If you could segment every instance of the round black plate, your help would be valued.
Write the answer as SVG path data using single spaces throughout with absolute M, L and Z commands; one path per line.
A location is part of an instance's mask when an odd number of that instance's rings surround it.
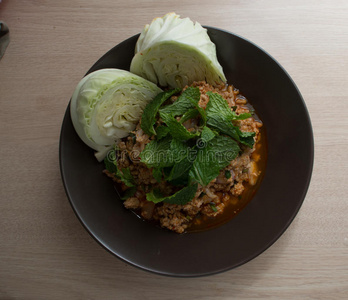
M 103 164 L 96 161 L 92 150 L 81 141 L 75 132 L 70 117 L 69 106 L 66 112 L 62 126 L 60 141 L 60 164 L 62 177 L 67 195 L 76 214 L 86 229 L 99 243 L 116 256 L 140 268 L 160 274 L 185 277 L 207 275 L 225 271 L 243 264 L 262 253 L 280 237 L 295 217 L 305 197 L 310 182 L 314 156 L 313 135 L 310 119 L 303 99 L 295 84 L 285 70 L 270 56 L 254 44 L 234 34 L 206 26 L 211 40 L 216 44 L 218 57 L 229 83 L 239 88 L 255 108 L 264 123 L 267 132 L 268 148 L 268 158 L 266 171 L 261 186 L 252 200 L 238 215 L 226 224 L 208 231 L 180 235 L 157 227 L 138 218 L 131 212 L 125 209 L 118 198 L 111 181 L 102 173 Z M 135 44 L 139 35 L 136 35 L 117 45 L 96 62 L 88 72 L 104 68 L 118 68 L 128 70 L 134 53 Z

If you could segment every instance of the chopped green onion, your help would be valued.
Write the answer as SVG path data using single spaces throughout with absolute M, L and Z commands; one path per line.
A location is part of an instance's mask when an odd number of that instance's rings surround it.
M 211 209 L 215 212 L 219 211 L 218 210 L 215 205 L 216 204 L 210 204 Z
M 228 170 L 225 171 L 225 177 L 228 179 L 232 177 L 230 176 L 232 176 L 230 171 Z

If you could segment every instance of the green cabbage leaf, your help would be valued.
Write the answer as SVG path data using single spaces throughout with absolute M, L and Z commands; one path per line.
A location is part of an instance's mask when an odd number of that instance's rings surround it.
M 154 84 L 128 71 L 117 69 L 101 69 L 86 76 L 79 82 L 73 94 L 70 105 L 71 118 L 76 132 L 85 144 L 97 151 L 96 156 L 100 162 L 104 158 L 106 154 L 118 140 L 129 135 L 130 132 L 134 130 L 146 106 L 158 93 L 163 91 Z
M 163 87 L 182 88 L 190 84 L 194 81 L 199 81 L 204 80 L 213 85 L 222 82 L 227 82 L 221 66 L 217 59 L 215 44 L 210 40 L 206 29 L 201 26 L 198 22 L 194 23 L 188 18 L 181 19 L 180 16 L 174 13 L 170 13 L 161 18 L 155 18 L 150 25 L 146 25 L 140 35 L 136 44 L 135 55 L 132 60 L 131 64 L 130 71 Z

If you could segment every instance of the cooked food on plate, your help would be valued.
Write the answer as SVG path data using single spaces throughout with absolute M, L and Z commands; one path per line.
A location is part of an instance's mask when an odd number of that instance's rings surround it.
M 71 115 L 75 129 L 83 141 L 97 152 L 96 156 L 105 163 L 105 174 L 115 182 L 116 189 L 126 208 L 134 211 L 138 216 L 178 233 L 206 229 L 222 224 L 233 217 L 250 201 L 259 183 L 265 163 L 265 144 L 262 123 L 245 97 L 232 85 L 227 84 L 225 76 L 217 58 L 215 46 L 202 26 L 186 18 L 182 19 L 173 12 L 162 17 L 154 19 L 150 25 L 146 25 L 139 38 L 129 72 L 116 69 L 99 70 L 86 76 L 77 87 L 71 101 Z

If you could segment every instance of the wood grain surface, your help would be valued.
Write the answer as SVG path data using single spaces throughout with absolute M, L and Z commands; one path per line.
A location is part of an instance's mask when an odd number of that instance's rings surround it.
M 10 43 L 0 65 L 0 299 L 201 299 L 347 299 L 348 289 L 348 153 L 348 0 L 310 1 L 271 1 L 204 0 L 150 1 L 34 0 L 28 1 L 2 0 L 0 4 L 0 20 L 6 22 L 10 30 Z M 280 62 L 296 83 L 304 98 L 312 120 L 315 142 L 315 162 L 311 185 L 299 214 L 284 235 L 268 250 L 250 262 L 236 269 L 209 277 L 185 279 L 164 277 L 146 272 L 129 265 L 112 256 L 94 241 L 79 223 L 66 197 L 60 176 L 58 154 L 60 129 L 66 107 L 76 84 L 95 61 L 116 44 L 137 33 L 154 18 L 172 11 L 203 24 L 228 30 L 252 41 L 264 49 Z

